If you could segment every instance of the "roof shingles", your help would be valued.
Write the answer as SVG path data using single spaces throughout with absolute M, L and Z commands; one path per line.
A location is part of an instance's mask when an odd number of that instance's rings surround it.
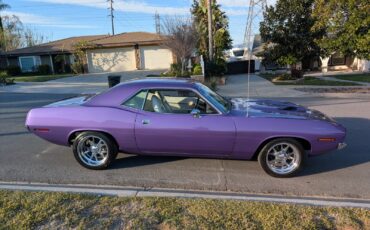
M 162 42 L 165 38 L 165 37 L 157 34 L 145 32 L 131 32 L 129 33 L 123 33 L 112 36 L 106 35 L 81 36 L 68 38 L 46 43 L 35 46 L 18 49 L 7 52 L 5 55 L 15 56 L 22 55 L 48 54 L 63 53 L 69 53 L 73 51 L 73 45 L 81 41 L 86 41 L 90 42 L 94 44 L 98 47 L 115 47 L 132 45 L 137 44 L 158 44 Z

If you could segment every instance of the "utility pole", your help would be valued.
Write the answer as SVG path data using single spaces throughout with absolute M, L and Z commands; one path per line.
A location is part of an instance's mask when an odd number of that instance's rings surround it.
M 110 11 L 110 15 L 107 16 L 111 17 L 111 23 L 112 31 L 112 35 L 115 35 L 114 24 L 114 16 L 113 12 L 114 12 L 113 4 L 113 0 L 108 0 L 106 1 L 110 3 L 110 7 L 108 8 Z
M 246 57 L 248 61 L 247 83 L 247 118 L 249 115 L 249 108 L 250 86 L 250 76 L 251 62 L 253 51 L 254 35 L 255 37 L 254 32 L 255 32 L 253 28 L 254 23 L 261 21 L 263 18 L 263 13 L 265 10 L 267 6 L 267 0 L 249 0 L 249 4 L 247 20 L 245 32 L 244 37 L 244 57 Z
M 207 0 L 207 4 L 208 20 L 208 37 L 209 43 L 209 60 L 212 61 L 213 59 L 213 38 L 212 21 L 212 0 Z
M 160 28 L 161 30 L 160 19 L 160 14 L 159 16 L 158 12 L 156 12 L 154 17 L 155 19 L 155 24 L 156 32 L 157 34 L 161 34 Z

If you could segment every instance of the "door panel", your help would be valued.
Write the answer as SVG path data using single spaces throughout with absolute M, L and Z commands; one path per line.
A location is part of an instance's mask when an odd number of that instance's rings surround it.
M 175 154 L 199 156 L 226 155 L 231 154 L 233 148 L 235 136 L 235 127 L 234 122 L 230 117 L 222 115 L 202 115 L 198 119 L 189 114 L 166 114 L 145 112 L 137 116 L 135 127 L 135 134 L 138 147 L 142 153 L 151 154 Z
M 142 46 L 140 47 L 141 53 L 141 58 L 142 68 L 145 69 L 151 70 L 160 69 L 168 69 L 173 62 L 173 59 L 172 54 L 170 50 L 165 48 L 161 48 L 160 46 Z

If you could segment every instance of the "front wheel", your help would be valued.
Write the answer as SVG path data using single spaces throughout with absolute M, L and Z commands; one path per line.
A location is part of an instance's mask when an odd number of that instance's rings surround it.
M 114 159 L 116 158 L 118 151 L 117 147 L 113 140 L 106 135 L 102 133 L 96 132 L 83 132 L 78 135 L 74 142 L 72 147 L 73 149 L 74 155 L 77 161 L 83 166 L 89 169 L 95 169 L 95 170 L 107 168 Z
M 291 177 L 293 176 L 302 169 L 305 157 L 305 152 L 301 144 L 297 141 L 293 139 L 287 138 L 280 138 L 271 141 L 264 146 L 260 153 L 258 157 L 258 161 L 265 172 L 274 177 Z

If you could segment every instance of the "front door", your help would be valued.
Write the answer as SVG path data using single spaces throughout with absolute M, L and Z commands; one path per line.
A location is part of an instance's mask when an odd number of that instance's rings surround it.
M 138 147 L 141 152 L 147 154 L 171 154 L 201 156 L 218 156 L 229 155 L 232 153 L 235 136 L 235 127 L 233 119 L 227 115 L 217 113 L 216 110 L 195 93 L 190 90 L 149 90 L 142 112 L 138 113 L 135 125 L 135 136 Z

